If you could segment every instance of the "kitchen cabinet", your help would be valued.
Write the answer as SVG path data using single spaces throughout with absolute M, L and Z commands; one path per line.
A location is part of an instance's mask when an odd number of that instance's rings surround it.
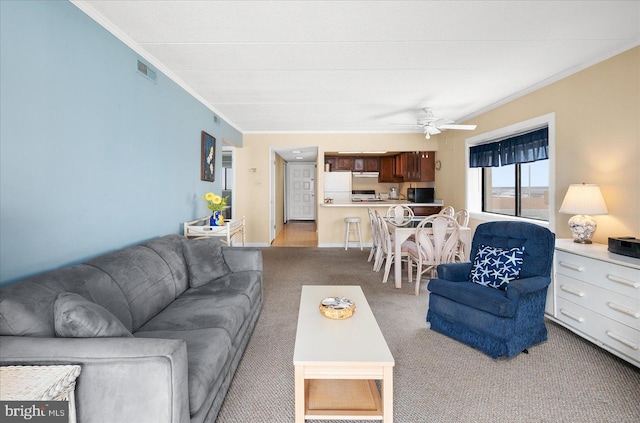
M 420 163 L 420 181 L 424 182 L 428 182 L 435 181 L 435 152 L 427 152 L 427 154 L 421 156 Z
M 410 206 L 413 211 L 415 216 L 429 216 L 434 214 L 438 214 L 441 210 L 441 207 L 437 206 L 419 206 L 421 207 Z
M 375 172 L 379 171 L 379 158 L 377 157 L 365 157 L 364 159 L 363 157 L 364 165 L 364 171 L 367 172 Z
M 324 163 L 326 164 L 324 165 L 329 164 L 330 168 L 330 171 L 336 170 L 336 162 L 337 158 L 332 156 L 325 156 Z
M 396 183 L 404 181 L 400 175 L 400 177 L 396 176 L 395 170 L 396 162 L 396 156 L 381 156 L 379 159 L 379 171 L 378 182 L 385 183 Z
M 352 170 L 353 166 L 353 157 L 337 157 L 336 160 L 335 166 L 335 170 Z

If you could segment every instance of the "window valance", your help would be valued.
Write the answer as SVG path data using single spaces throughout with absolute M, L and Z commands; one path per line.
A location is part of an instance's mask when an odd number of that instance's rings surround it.
M 546 127 L 541 129 L 508 138 L 500 141 L 474 146 L 470 148 L 470 167 L 495 167 L 504 166 L 516 163 L 525 163 L 548 159 L 548 128 Z

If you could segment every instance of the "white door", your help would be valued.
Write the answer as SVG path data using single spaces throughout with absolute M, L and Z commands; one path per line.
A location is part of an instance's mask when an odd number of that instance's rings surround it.
M 316 210 L 315 197 L 316 199 L 315 186 L 316 167 L 315 163 L 289 163 L 287 166 L 288 179 L 286 196 L 287 198 L 287 220 L 315 220 Z

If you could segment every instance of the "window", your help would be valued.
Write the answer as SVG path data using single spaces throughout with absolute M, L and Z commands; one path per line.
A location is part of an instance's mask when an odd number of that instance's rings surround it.
M 555 189 L 552 173 L 555 168 L 555 113 L 550 113 L 469 138 L 465 142 L 467 149 L 466 188 L 466 206 L 472 218 L 482 221 L 501 220 L 533 219 L 550 228 L 555 227 L 554 199 Z M 541 130 L 547 131 L 539 136 L 534 134 Z
M 549 221 L 549 161 L 546 159 L 528 163 L 507 165 L 507 166 L 483 168 L 483 202 L 482 211 L 511 216 L 516 216 Z

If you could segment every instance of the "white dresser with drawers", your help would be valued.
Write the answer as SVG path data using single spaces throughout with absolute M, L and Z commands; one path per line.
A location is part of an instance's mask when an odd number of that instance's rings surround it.
M 572 239 L 557 239 L 554 259 L 554 280 L 548 300 L 552 302 L 547 307 L 548 317 L 601 347 L 640 368 L 640 259 L 609 253 L 605 244 L 592 244 L 586 245 L 574 243 Z

